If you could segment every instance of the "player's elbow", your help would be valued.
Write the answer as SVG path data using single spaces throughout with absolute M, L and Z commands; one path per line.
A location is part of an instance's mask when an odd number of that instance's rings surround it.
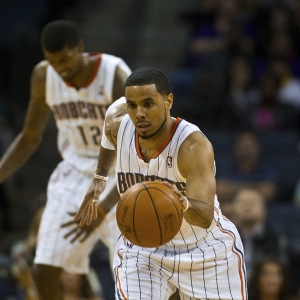
M 208 229 L 210 226 L 212 222 L 212 218 L 209 222 L 209 220 L 204 220 L 204 222 L 202 222 L 202 226 L 201 227 L 205 229 Z
M 208 229 L 210 227 L 214 217 L 214 211 L 210 209 L 204 217 L 203 219 L 202 217 L 202 222 L 201 227 L 205 229 Z
M 185 216 L 186 221 L 192 225 L 197 226 L 198 226 L 204 229 L 208 229 L 210 227 L 213 220 L 213 211 L 212 213 L 207 211 L 204 214 L 203 210 L 200 214 L 192 214 L 188 216 Z

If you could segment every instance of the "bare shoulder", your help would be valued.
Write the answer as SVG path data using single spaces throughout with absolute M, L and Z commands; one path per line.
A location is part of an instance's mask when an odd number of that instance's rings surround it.
M 42 79 L 45 80 L 46 76 L 47 66 L 48 68 L 49 63 L 45 60 L 44 60 L 35 65 L 35 66 L 33 70 L 32 75 L 34 78 L 42 80 Z
M 113 89 L 113 99 L 115 100 L 123 96 L 124 94 L 124 85 L 128 75 L 123 69 L 118 66 L 117 66 L 115 70 L 114 80 Z
M 32 72 L 31 79 L 31 92 L 32 96 L 42 96 L 45 94 L 46 76 L 47 69 L 48 65 L 48 62 L 45 60 L 43 60 L 35 66 Z
M 189 135 L 185 140 L 183 143 L 180 148 L 180 151 L 186 152 L 187 151 L 188 152 L 192 151 L 192 152 L 196 151 L 196 152 L 200 151 L 201 152 L 209 152 L 213 151 L 213 148 L 211 142 L 207 139 L 208 138 L 199 131 L 195 131 Z
M 200 169 L 200 166 L 208 165 L 213 166 L 214 162 L 214 154 L 213 147 L 210 141 L 199 131 L 195 131 L 188 136 L 182 144 L 179 149 L 178 158 L 180 170 L 185 174 L 184 170 L 186 170 L 192 165 L 196 166 Z
M 126 80 L 128 76 L 128 73 L 119 66 L 117 66 L 115 72 L 115 80 L 119 80 L 124 83 L 125 83 Z
M 35 137 L 41 135 L 43 131 L 48 119 L 51 112 L 49 107 L 46 102 L 46 75 L 48 63 L 47 61 L 42 61 L 34 67 L 32 72 L 30 86 L 30 99 L 26 115 L 26 118 L 24 127 L 28 135 Z
M 38 106 L 41 111 L 43 108 L 46 110 L 46 80 L 47 68 L 49 64 L 46 60 L 42 60 L 44 61 L 39 62 L 34 68 L 31 75 L 30 88 L 30 97 L 31 103 L 33 103 Z
M 127 104 L 125 103 L 120 103 L 113 108 L 107 113 L 105 123 L 105 133 L 110 142 L 116 147 L 117 139 L 117 135 L 121 122 L 123 118 L 127 112 Z

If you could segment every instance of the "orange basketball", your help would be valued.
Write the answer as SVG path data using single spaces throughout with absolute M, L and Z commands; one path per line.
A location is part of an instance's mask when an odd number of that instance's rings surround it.
M 183 218 L 182 205 L 180 200 L 170 187 L 160 182 L 156 182 L 146 181 L 147 182 L 138 183 L 129 188 L 121 197 L 116 210 L 116 217 L 118 226 L 124 237 L 134 244 L 139 246 L 151 248 L 162 245 L 170 241 L 178 232 L 181 226 Z

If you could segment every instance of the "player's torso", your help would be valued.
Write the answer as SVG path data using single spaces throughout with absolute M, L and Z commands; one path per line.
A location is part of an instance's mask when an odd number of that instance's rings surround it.
M 185 185 L 185 180 L 178 171 L 177 164 L 178 136 L 178 131 L 171 135 L 165 147 L 156 153 L 148 163 L 144 161 L 140 152 L 137 136 L 133 125 L 128 115 L 123 118 L 118 134 L 118 141 L 117 150 L 118 152 L 116 169 L 118 178 L 118 186 L 120 193 L 122 193 L 131 186 L 136 183 L 149 180 L 167 180 L 173 183 L 177 183 L 179 190 L 184 191 Z M 174 126 L 178 127 L 183 120 L 177 119 Z
M 50 65 L 47 69 L 46 90 L 46 101 L 53 111 L 58 131 L 58 147 L 61 154 L 64 159 L 71 161 L 78 157 L 97 158 L 100 144 L 105 114 L 108 106 L 113 102 L 112 93 L 115 70 L 118 63 L 118 58 L 105 54 L 97 54 L 97 61 L 92 76 L 85 86 L 77 90 L 73 87 L 67 84 L 56 72 Z M 78 166 L 81 163 L 77 161 Z
M 118 189 L 121 194 L 134 184 L 143 181 L 152 180 L 168 181 L 176 186 L 178 190 L 185 194 L 186 180 L 180 173 L 178 169 L 177 162 L 178 149 L 188 135 L 195 131 L 199 131 L 198 127 L 181 119 L 177 119 L 175 124 L 176 130 L 172 130 L 173 133 L 170 135 L 163 148 L 158 151 L 151 160 L 147 163 L 143 160 L 139 150 L 138 141 L 134 127 L 127 114 L 122 121 L 118 134 L 118 142 L 117 149 L 118 153 L 116 165 L 116 170 Z M 171 242 L 175 244 L 182 244 L 182 236 L 185 236 L 185 243 L 195 243 L 206 235 L 207 231 L 199 227 L 195 231 L 194 227 L 189 224 L 184 220 L 180 231 Z

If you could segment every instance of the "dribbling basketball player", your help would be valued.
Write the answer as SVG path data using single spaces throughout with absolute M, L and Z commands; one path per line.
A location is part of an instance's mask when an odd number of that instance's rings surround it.
M 116 299 L 168 299 L 178 288 L 181 299 L 226 299 L 247 300 L 245 267 L 242 241 L 234 224 L 222 215 L 216 194 L 215 169 L 213 147 L 198 127 L 182 119 L 171 117 L 170 112 L 173 102 L 173 95 L 170 90 L 169 80 L 163 72 L 156 68 L 146 67 L 135 70 L 128 78 L 125 84 L 125 97 L 112 104 L 106 117 L 105 130 L 107 139 L 103 139 L 96 171 L 96 175 L 107 176 L 110 165 L 102 149 L 114 149 L 110 154 L 117 157 L 116 168 L 117 184 L 120 194 L 127 190 L 131 185 L 144 180 L 166 180 L 172 182 L 175 190 L 180 192 L 184 218 L 180 231 L 170 242 L 155 248 L 145 248 L 132 244 L 120 235 L 115 251 L 114 269 L 116 282 L 115 289 Z M 95 202 L 92 195 L 99 196 L 105 187 L 105 182 L 95 178 L 87 193 L 75 218 L 81 218 L 81 225 L 88 224 L 95 215 Z

